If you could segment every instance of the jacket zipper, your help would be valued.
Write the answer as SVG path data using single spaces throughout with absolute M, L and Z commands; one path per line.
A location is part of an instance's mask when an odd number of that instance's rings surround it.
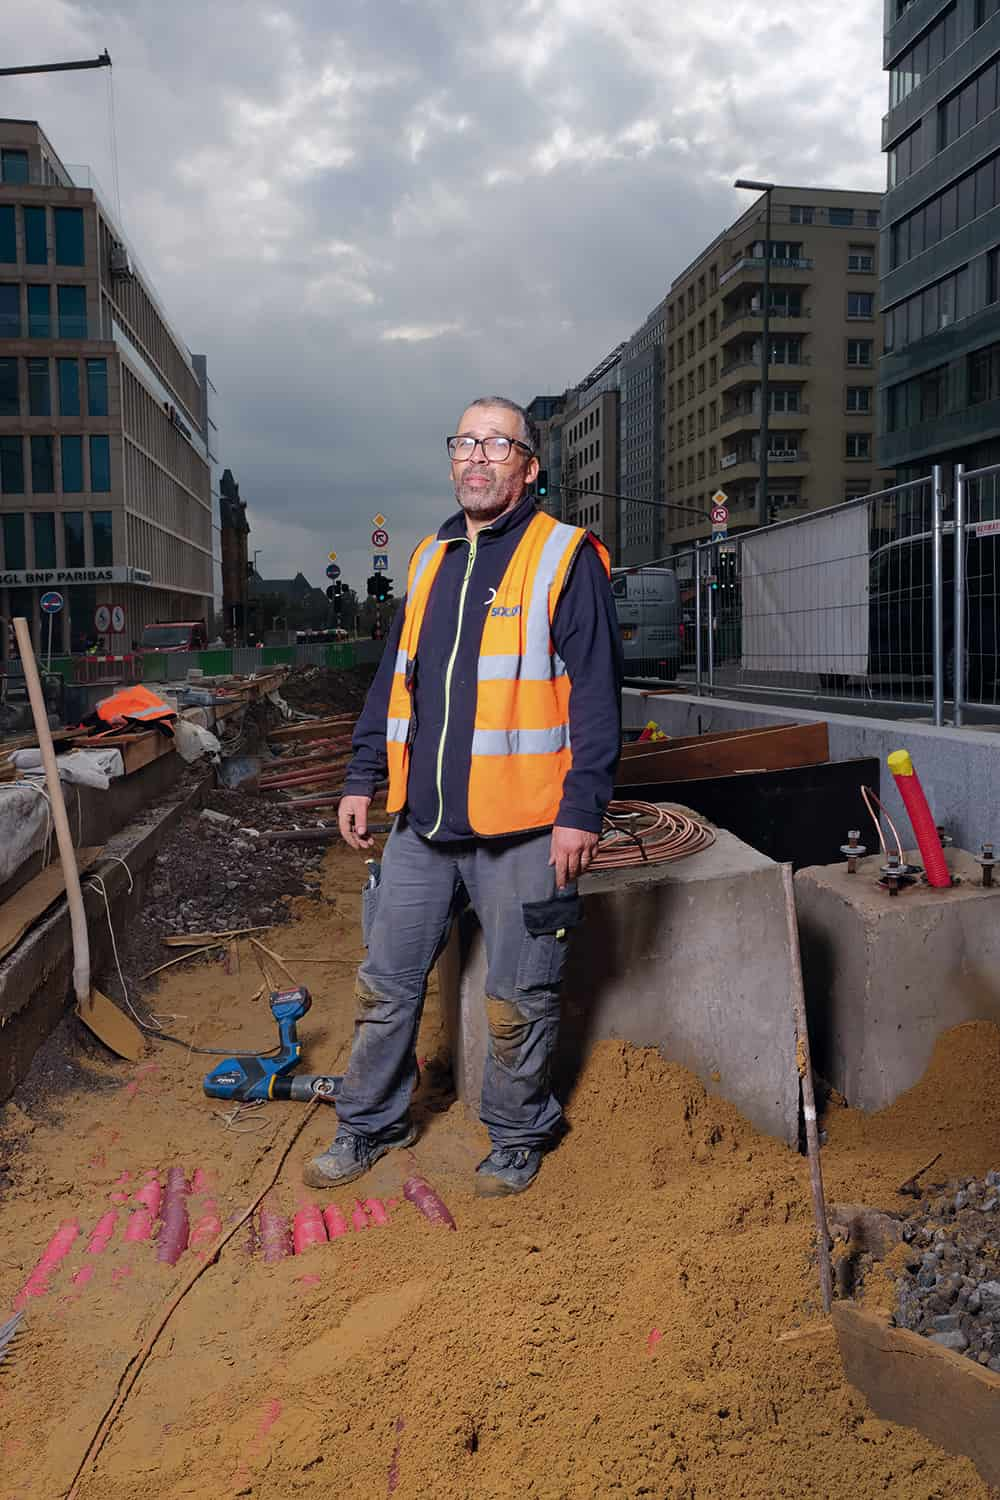
M 427 837 L 432 838 L 437 834 L 443 821 L 443 762 L 450 711 L 450 694 L 453 671 L 459 648 L 464 609 L 468 586 L 476 555 L 478 534 L 469 542 L 469 554 L 465 573 L 460 593 L 456 633 L 445 676 L 444 716 L 437 754 L 436 785 L 439 802 L 439 808 L 437 820 Z

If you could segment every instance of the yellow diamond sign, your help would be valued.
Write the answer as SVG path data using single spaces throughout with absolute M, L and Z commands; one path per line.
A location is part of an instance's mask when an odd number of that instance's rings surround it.
M 336 562 L 337 558 L 337 553 L 334 551 L 330 551 L 328 554 L 328 558 L 330 562 Z
M 384 528 L 386 524 L 386 518 L 380 513 L 379 513 L 372 517 L 372 525 L 378 529 Z

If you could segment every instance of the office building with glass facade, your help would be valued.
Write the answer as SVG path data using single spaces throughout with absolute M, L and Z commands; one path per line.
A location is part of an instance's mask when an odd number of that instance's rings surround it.
M 936 461 L 976 467 L 1000 461 L 1000 63 L 1000 0 L 886 0 L 884 62 L 889 75 L 889 111 L 883 122 L 883 145 L 887 158 L 887 192 L 883 201 L 881 276 L 884 353 L 879 369 L 879 460 L 902 480 L 925 474 Z
M 90 173 L 62 164 L 37 122 L 0 119 L 0 616 L 26 616 L 39 643 L 42 637 L 41 596 L 48 591 L 62 593 L 66 607 L 54 618 L 54 652 L 80 651 L 100 634 L 108 651 L 124 651 L 154 619 L 202 619 L 211 627 L 214 595 L 219 591 L 218 526 L 214 525 L 215 459 L 214 394 L 203 357 L 193 357 L 174 331 Z M 111 605 L 119 629 L 99 631 L 97 611 Z M 9 632 L 2 631 L 0 650 L 9 651 Z

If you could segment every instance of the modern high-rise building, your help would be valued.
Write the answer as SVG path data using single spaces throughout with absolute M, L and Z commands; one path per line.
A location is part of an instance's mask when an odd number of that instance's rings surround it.
M 222 593 L 216 514 L 214 393 L 203 357 L 193 356 L 176 332 L 88 169 L 65 166 L 36 121 L 0 119 L 0 616 L 26 616 L 39 643 L 42 636 L 41 596 L 50 591 L 62 594 L 66 606 L 54 618 L 53 651 L 77 651 L 99 636 L 110 651 L 123 651 L 154 620 L 203 619 L 210 629 L 215 598 Z M 0 632 L 0 650 L 8 650 L 8 632 Z
M 620 396 L 619 437 L 620 504 L 617 560 L 623 565 L 631 566 L 662 557 L 665 551 L 665 472 L 663 449 L 666 313 L 666 299 L 656 306 L 621 350 L 617 370 Z
M 666 511 L 664 538 L 676 549 L 708 535 L 711 496 L 721 489 L 727 495 L 730 531 L 748 530 L 757 524 L 760 463 L 759 445 L 765 255 L 769 259 L 768 444 L 768 518 L 827 507 L 879 488 L 883 481 L 875 457 L 875 382 L 882 337 L 877 311 L 880 194 L 778 186 L 773 191 L 771 236 L 765 246 L 765 200 L 762 196 L 675 280 L 663 305 L 665 351 L 666 499 L 692 509 Z
M 962 462 L 973 468 L 1000 461 L 1000 9 L 1000 0 L 886 0 L 884 62 L 889 75 L 889 110 L 882 125 L 888 172 L 882 222 L 881 295 L 885 350 L 880 366 L 880 462 L 902 480 L 926 474 L 934 462 Z

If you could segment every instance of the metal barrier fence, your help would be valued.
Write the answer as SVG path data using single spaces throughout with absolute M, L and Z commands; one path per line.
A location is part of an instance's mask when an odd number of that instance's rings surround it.
M 628 676 L 692 682 L 697 692 L 746 691 L 901 704 L 932 711 L 935 722 L 943 723 L 946 700 L 960 724 L 963 702 L 996 705 L 1000 694 L 1000 466 L 965 474 L 957 468 L 953 490 L 946 489 L 940 467 L 931 476 L 719 542 L 705 542 L 643 569 L 618 570 L 614 582 Z

